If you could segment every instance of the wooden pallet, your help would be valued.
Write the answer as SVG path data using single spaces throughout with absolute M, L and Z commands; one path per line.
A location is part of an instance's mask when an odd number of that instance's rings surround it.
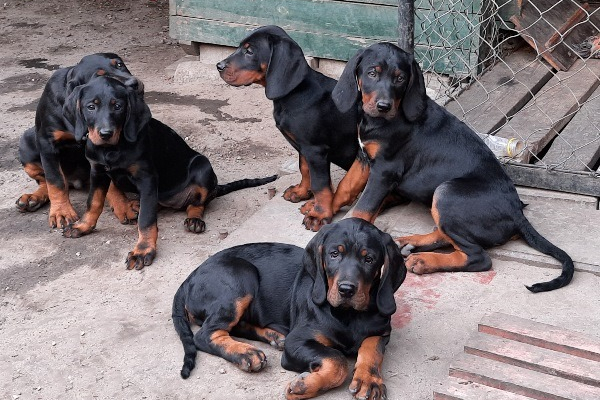
M 434 400 L 524 400 L 528 399 L 547 400 L 600 400 L 600 338 L 595 338 L 565 329 L 500 313 L 495 313 L 483 318 L 478 329 L 465 346 L 464 353 L 457 356 L 450 366 L 448 379 L 440 389 L 434 391 Z
M 594 24 L 588 21 L 589 11 L 588 3 L 580 4 L 571 0 L 519 0 L 518 5 L 518 14 L 510 17 L 520 35 L 550 63 L 555 69 L 564 71 L 568 70 L 578 57 L 572 50 L 574 45 L 579 43 L 586 38 L 598 33 Z

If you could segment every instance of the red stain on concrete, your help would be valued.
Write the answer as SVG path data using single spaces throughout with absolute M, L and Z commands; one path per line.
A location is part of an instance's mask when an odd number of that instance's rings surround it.
M 494 278 L 496 275 L 496 271 L 491 270 L 489 271 L 475 273 L 473 278 L 475 282 L 486 285 L 490 283 Z
M 407 326 L 410 322 L 412 318 L 412 308 L 415 307 L 434 309 L 441 295 L 435 288 L 445 279 L 441 274 L 419 275 L 409 273 L 400 288 L 395 295 L 397 307 L 397 311 L 392 317 L 391 322 L 393 328 L 398 329 Z
M 395 313 L 392 317 L 391 320 L 392 327 L 396 329 L 400 329 L 408 325 L 412 319 L 411 310 L 411 306 L 402 299 L 397 298 L 402 296 L 397 296 L 396 302 L 397 306 L 397 309 Z

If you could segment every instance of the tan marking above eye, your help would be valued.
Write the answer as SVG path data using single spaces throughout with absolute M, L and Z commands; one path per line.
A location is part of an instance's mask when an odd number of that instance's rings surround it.
M 381 73 L 382 71 L 382 67 L 380 66 L 375 66 L 374 69 L 377 73 Z
M 369 253 L 368 252 L 366 249 L 362 249 L 364 250 L 361 250 L 360 255 L 364 257 L 365 256 Z
M 344 253 L 345 251 L 345 247 L 343 245 L 339 245 L 338 247 L 338 251 L 341 253 Z

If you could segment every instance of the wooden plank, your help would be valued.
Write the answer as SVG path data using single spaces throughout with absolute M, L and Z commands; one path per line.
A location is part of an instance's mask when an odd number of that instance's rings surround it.
M 216 21 L 177 16 L 170 16 L 170 33 L 172 37 L 189 42 L 199 42 L 236 47 L 239 41 L 258 26 L 240 24 L 226 23 Z M 299 44 L 307 56 L 311 56 L 345 61 L 352 57 L 358 49 L 377 43 L 379 39 L 369 39 L 352 37 L 348 36 L 344 37 L 292 30 L 287 30 L 288 34 Z M 470 50 L 463 50 L 463 54 L 456 50 L 451 52 L 447 49 L 424 47 L 418 44 L 414 50 L 418 60 L 422 60 L 422 68 L 426 70 L 445 71 L 463 75 L 471 71 L 464 61 L 473 55 Z
M 533 99 L 510 120 L 496 135 L 507 138 L 516 137 L 526 140 L 529 151 L 525 151 L 516 159 L 521 162 L 528 162 L 533 154 L 539 153 L 573 117 L 580 104 L 586 101 L 596 89 L 600 83 L 600 60 L 591 60 L 586 61 L 579 59 L 569 71 L 559 72 L 538 92 L 537 96 Z
M 528 344 L 492 335 L 481 333 L 475 333 L 470 338 L 464 348 L 466 353 L 543 373 L 560 377 L 600 388 L 600 362 L 594 361 Z
M 481 332 L 524 343 L 583 358 L 597 362 L 600 362 L 600 339 L 551 325 L 532 321 L 525 319 L 501 313 L 493 313 L 484 317 L 479 324 L 479 332 Z M 600 399 L 600 395 L 595 398 Z
M 434 389 L 434 400 L 527 400 L 531 398 L 527 397 L 469 381 L 452 377 L 448 377 L 441 388 Z
M 548 151 L 543 158 L 543 162 L 547 165 L 554 167 L 558 167 L 562 169 L 580 171 L 590 171 L 594 166 L 600 157 L 600 122 L 597 117 L 600 106 L 600 86 L 590 97 L 586 103 L 581 108 L 574 117 L 555 139 Z
M 581 12 L 582 6 L 571 0 L 530 0 L 523 3 L 518 15 L 510 17 L 520 35 L 535 49 L 555 68 L 559 70 L 568 70 L 577 58 L 569 46 L 575 43 L 568 40 L 570 35 L 576 32 L 586 32 L 588 37 L 595 32 L 594 24 L 580 24 L 568 32 L 569 27 L 565 28 L 566 35 L 561 42 L 551 47 L 546 47 L 545 43 L 559 30 L 565 26 L 565 22 L 571 19 L 576 22 L 572 15 L 588 16 L 585 11 Z
M 550 79 L 553 75 L 550 69 L 545 62 L 537 60 L 537 55 L 532 49 L 527 47 L 507 57 L 504 61 L 497 64 L 474 83 L 455 100 L 446 105 L 447 109 L 466 123 L 478 133 L 484 134 L 493 133 L 528 102 Z
M 468 380 L 539 400 L 600 400 L 600 388 L 568 380 L 558 377 L 506 364 L 500 362 L 462 353 L 450 364 L 449 375 L 461 379 Z
M 600 177 L 594 177 L 589 174 L 580 174 L 558 170 L 549 170 L 542 166 L 528 165 L 524 165 L 516 163 L 503 164 L 504 169 L 515 184 L 523 186 L 552 190 L 598 197 L 600 193 Z
M 393 7 L 352 2 L 325 0 L 316 2 L 308 0 L 246 0 L 242 2 L 215 2 L 211 0 L 180 0 L 177 9 L 177 15 L 236 24 L 254 25 L 259 26 L 273 24 L 280 26 L 286 30 L 293 30 L 339 36 L 351 36 L 381 40 L 396 40 L 397 23 L 397 2 Z M 426 22 L 415 24 L 415 38 L 423 38 L 422 44 L 447 47 L 450 41 L 451 46 L 465 49 L 478 48 L 480 36 L 472 34 L 472 26 L 478 23 L 479 15 L 471 12 L 428 10 L 417 10 L 416 20 Z
M 226 46 L 237 47 L 241 39 L 259 26 L 232 23 L 177 16 L 170 16 L 170 32 L 172 37 L 187 41 L 209 43 Z M 347 60 L 353 56 L 358 49 L 379 42 L 379 40 L 350 37 L 342 37 L 291 30 L 287 30 L 288 34 L 303 48 L 304 55 L 337 60 Z

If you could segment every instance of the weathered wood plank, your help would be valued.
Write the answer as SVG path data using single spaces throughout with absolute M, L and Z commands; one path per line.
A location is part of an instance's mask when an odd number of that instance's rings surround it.
M 483 358 L 462 353 L 450 364 L 449 375 L 461 379 L 468 380 L 539 400 L 596 400 L 600 398 L 600 388 L 568 380 L 558 377 Z
M 472 335 L 465 346 L 465 353 L 494 360 L 539 372 L 556 376 L 593 386 L 600 387 L 600 362 L 590 360 L 528 344 L 492 335 L 484 334 L 479 332 Z
M 528 102 L 552 76 L 551 68 L 542 61 L 536 60 L 537 54 L 530 48 L 525 48 L 507 57 L 504 61 L 497 64 L 465 91 L 454 101 L 449 103 L 445 106 L 449 111 L 462 120 L 478 133 L 484 134 L 493 133 Z
M 573 65 L 569 71 L 559 72 L 538 92 L 537 96 L 526 104 L 507 124 L 498 131 L 496 135 L 507 138 L 516 137 L 526 140 L 529 151 L 524 151 L 516 160 L 527 163 L 533 155 L 539 153 L 573 117 L 580 104 L 586 101 L 596 89 L 600 83 L 600 60 L 588 60 L 584 61 L 580 59 Z
M 590 171 L 596 163 L 600 157 L 600 121 L 598 121 L 598 111 L 600 108 L 600 86 L 590 97 L 574 117 L 555 139 L 545 156 L 543 158 L 544 163 L 550 166 L 568 170 L 581 171 Z
M 239 24 L 177 16 L 171 16 L 170 21 L 170 31 L 172 36 L 181 40 L 191 41 L 236 47 L 247 34 L 258 27 L 254 25 Z M 355 54 L 358 49 L 378 42 L 380 40 L 349 37 L 343 37 L 291 30 L 286 31 L 301 47 L 306 55 L 337 60 L 347 60 Z
M 523 396 L 502 390 L 465 380 L 452 377 L 448 377 L 443 386 L 434 390 L 434 400 L 531 400 L 531 398 Z
M 548 61 L 555 68 L 561 70 L 568 70 L 577 58 L 574 52 L 567 46 L 568 36 L 557 44 L 546 48 L 546 44 L 551 37 L 564 26 L 566 22 L 576 14 L 582 18 L 588 14 L 581 9 L 585 6 L 569 0 L 535 0 L 522 3 L 522 7 L 518 15 L 512 16 L 511 20 L 515 25 L 520 35 Z M 580 24 L 571 32 L 582 31 L 588 32 L 588 36 L 592 34 L 593 28 L 592 24 Z
M 242 38 L 258 26 L 239 24 L 177 16 L 170 16 L 170 33 L 172 37 L 189 42 L 199 42 L 236 47 Z M 369 39 L 346 36 L 335 36 L 288 29 L 288 34 L 301 46 L 306 56 L 311 56 L 345 61 L 352 57 L 359 49 L 378 42 L 378 39 Z M 468 59 L 472 54 L 470 50 L 456 50 L 449 53 L 448 49 L 426 47 L 419 45 L 415 45 L 415 52 L 417 59 L 422 60 L 422 69 L 427 70 L 444 71 L 464 74 L 470 70 L 463 60 Z
M 484 317 L 479 324 L 479 332 L 481 332 L 563 353 L 583 358 L 597 362 L 600 362 L 600 339 L 551 325 L 532 321 L 514 316 L 501 313 L 493 313 Z
M 513 182 L 518 185 L 578 194 L 587 195 L 598 197 L 600 193 L 600 178 L 589 175 L 572 173 L 554 170 L 548 170 L 543 167 L 538 167 L 531 165 L 520 165 L 516 164 L 504 164 L 503 167 Z
M 176 15 L 231 23 L 261 26 L 271 24 L 279 25 L 286 30 L 295 30 L 339 36 L 353 36 L 381 40 L 396 40 L 397 24 L 397 3 L 392 7 L 384 5 L 374 5 L 361 3 L 325 0 L 316 2 L 308 0 L 246 0 L 242 2 L 215 2 L 211 0 L 179 0 Z M 419 10 L 415 19 L 429 23 L 415 25 L 415 38 L 423 38 L 422 44 L 447 47 L 449 42 L 454 47 L 469 49 L 479 46 L 479 36 L 471 34 L 472 28 L 479 20 L 479 14 L 457 10 L 448 11 L 440 10 Z

